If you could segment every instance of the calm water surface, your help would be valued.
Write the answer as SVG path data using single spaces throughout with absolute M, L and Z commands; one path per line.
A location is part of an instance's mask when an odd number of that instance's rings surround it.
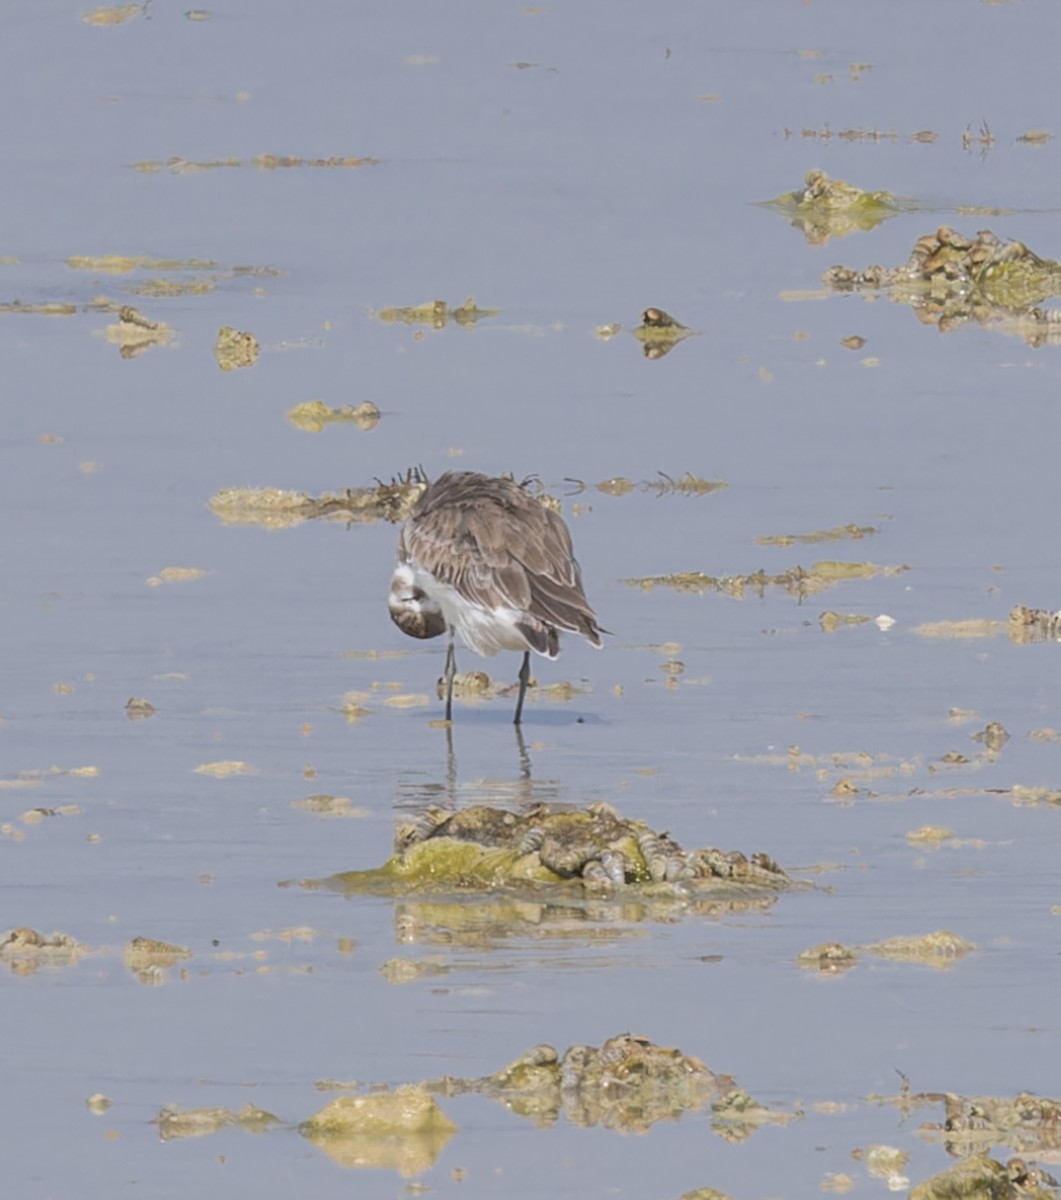
M 829 264 L 902 263 L 915 239 L 944 223 L 1022 240 L 1044 257 L 1061 258 L 1057 147 L 1016 141 L 1053 119 L 1061 14 L 1049 0 L 875 4 L 761 2 L 702 5 L 270 4 L 211 9 L 202 22 L 159 2 L 117 27 L 92 26 L 76 6 L 13 3 L 0 47 L 5 203 L 0 302 L 76 304 L 73 316 L 0 313 L 6 396 L 1 449 L 4 658 L 0 699 L 1 925 L 65 931 L 98 951 L 72 967 L 1 975 L 7 1185 L 15 1196 L 402 1193 L 398 1172 L 343 1169 L 289 1130 L 161 1142 L 151 1121 L 163 1105 L 263 1107 L 296 1124 L 328 1100 L 317 1079 L 400 1082 L 491 1073 L 536 1043 L 597 1045 L 628 1028 L 697 1056 L 794 1120 L 731 1144 L 698 1112 L 637 1137 L 561 1123 L 544 1130 L 480 1097 L 442 1102 L 461 1130 L 419 1179 L 441 1195 L 673 1195 L 708 1185 L 739 1195 L 812 1195 L 832 1172 L 877 1188 L 849 1151 L 879 1141 L 909 1150 L 912 1181 L 947 1166 L 945 1150 L 895 1110 L 865 1100 L 900 1086 L 969 1094 L 1058 1093 L 1056 806 L 1013 803 L 1012 786 L 1058 788 L 1061 746 L 1028 735 L 1059 724 L 1056 645 L 919 636 L 925 621 L 1005 618 L 1014 604 L 1057 608 L 1058 351 L 971 324 L 943 336 L 898 303 L 813 294 Z M 385 613 L 396 532 L 391 525 L 222 526 L 206 505 L 235 484 L 323 491 L 368 484 L 416 465 L 536 475 L 565 504 L 590 597 L 613 636 L 602 653 L 574 642 L 537 677 L 583 688 L 571 701 L 528 701 L 526 770 L 510 725 L 511 701 L 459 706 L 449 758 L 437 704 L 392 709 L 386 695 L 432 693 L 442 648 L 404 640 Z M 276 886 L 383 862 L 396 820 L 432 803 L 518 803 L 606 801 L 691 845 L 762 850 L 819 884 L 758 913 L 656 924 L 617 920 L 575 931 L 401 942 L 403 903 Z M 919 206 L 874 230 L 819 247 L 754 203 L 793 189 L 813 166 Z M 778 572 L 826 558 L 899 567 L 800 601 L 777 588 L 743 598 L 632 587 L 627 580 L 677 572 Z M 801 973 L 795 956 L 820 941 L 857 942 L 950 928 L 980 947 L 948 970 L 869 959 L 840 979 Z M 212 292 L 150 297 L 131 290 L 165 271 L 80 269 L 70 260 L 103 254 L 214 262 Z M 100 295 L 175 327 L 176 341 L 127 359 L 103 336 L 114 315 L 87 306 Z M 468 330 L 380 323 L 374 310 L 470 296 L 501 313 Z M 122 946 L 139 935 L 187 946 L 195 957 L 147 987 L 122 964 Z M 663 307 L 700 333 L 653 362 L 627 333 L 647 305 Z M 284 414 L 306 400 L 380 406 L 379 426 L 299 430 Z M 262 348 L 255 367 L 222 373 L 211 351 L 220 325 L 253 332 Z M 862 541 L 776 547 L 755 540 L 852 524 L 880 530 Z M 375 157 L 377 166 L 256 169 L 260 155 Z M 378 971 L 393 956 L 433 960 L 444 973 L 399 986 Z M 709 496 L 658 494 L 658 472 L 727 481 Z M 296 803 L 321 792 L 349 798 L 359 815 L 322 819 Z M 950 827 L 960 843 L 927 852 L 905 838 L 926 823 Z M 351 725 L 339 711 L 345 692 L 378 690 L 371 715 Z M 822 610 L 895 619 L 822 633 Z M 1012 735 L 994 758 L 970 737 L 992 720 Z M 217 780 L 193 770 L 220 759 L 247 762 L 254 773 Z M 208 570 L 204 579 L 148 586 L 169 565 Z M 996 141 L 982 153 L 961 143 L 986 120 Z M 170 159 L 243 164 L 200 171 L 164 167 Z M 151 720 L 126 719 L 131 695 L 157 706 Z M 70 805 L 78 811 L 32 823 L 25 812 Z M 619 475 L 638 485 L 624 496 L 596 488 Z M 785 754 L 795 744 L 817 762 L 792 770 Z M 114 1101 L 104 1116 L 84 1106 L 97 1091 Z M 802 135 L 880 130 L 879 140 Z M 314 940 L 259 936 L 304 926 Z M 857 774 L 856 751 L 888 771 Z M 515 679 L 517 657 L 489 666 Z

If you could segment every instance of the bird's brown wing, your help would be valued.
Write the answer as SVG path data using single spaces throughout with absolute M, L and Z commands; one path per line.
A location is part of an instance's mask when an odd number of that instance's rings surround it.
M 562 518 L 513 481 L 468 473 L 448 473 L 433 484 L 417 506 L 401 540 L 405 552 L 438 579 L 452 585 L 467 601 L 487 608 L 508 607 L 525 613 L 533 629 L 540 623 L 583 634 L 596 646 L 601 642 L 593 611 L 583 593 L 579 568 L 573 556 L 570 533 Z

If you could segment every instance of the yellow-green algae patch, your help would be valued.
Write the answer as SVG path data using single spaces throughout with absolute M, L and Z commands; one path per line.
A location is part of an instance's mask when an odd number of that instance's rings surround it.
M 299 1126 L 299 1132 L 332 1160 L 345 1167 L 382 1168 L 396 1170 L 404 1177 L 416 1175 L 430 1168 L 458 1128 L 446 1115 L 424 1086 L 409 1084 L 367 1095 L 337 1097 Z
M 185 582 L 198 580 L 204 578 L 210 574 L 209 570 L 190 567 L 166 567 L 159 571 L 157 575 L 149 578 L 147 582 L 153 586 L 163 583 Z
M 82 19 L 86 24 L 98 27 L 114 26 L 125 22 L 145 12 L 147 5 L 127 4 L 123 5 L 97 8 L 84 15 Z
M 167 1141 L 211 1135 L 224 1128 L 235 1127 L 251 1133 L 260 1133 L 282 1124 L 280 1118 L 249 1103 L 237 1112 L 226 1108 L 184 1108 L 174 1105 L 163 1108 L 154 1122 L 158 1126 L 160 1140 Z
M 379 520 L 399 523 L 405 520 L 428 485 L 420 472 L 414 469 L 402 477 L 371 487 L 346 488 L 339 492 L 311 496 L 306 493 L 273 488 L 255 488 L 241 487 L 224 489 L 211 498 L 209 505 L 216 516 L 227 524 L 257 524 L 272 529 L 286 528 L 311 519 L 332 518 L 355 522 L 373 522 Z
M 427 1090 L 421 1086 L 408 1084 L 389 1091 L 360 1096 L 339 1096 L 301 1124 L 300 1131 L 305 1135 L 328 1136 L 358 1134 L 373 1136 L 384 1136 L 439 1132 L 450 1135 L 459 1128 L 450 1120 Z
M 417 306 L 383 308 L 373 314 L 379 321 L 390 324 L 425 325 L 435 329 L 442 329 L 450 322 L 466 327 L 471 327 L 481 320 L 499 316 L 502 310 L 476 307 L 473 297 L 469 296 L 461 306 L 451 306 L 444 300 L 433 300 Z
M 819 623 L 824 633 L 831 633 L 842 627 L 854 627 L 870 623 L 871 619 L 867 614 L 842 614 L 832 611 L 825 611 L 819 615 Z
M 25 303 L 18 300 L 0 303 L 0 314 L 17 314 L 51 316 L 69 316 L 77 314 L 78 310 L 77 304 L 62 302 Z
M 214 356 L 221 370 L 225 372 L 253 366 L 257 360 L 260 348 L 257 339 L 249 332 L 239 331 L 224 325 L 220 330 L 214 348 Z
M 221 760 L 202 764 L 193 769 L 195 773 L 218 779 L 239 775 L 254 774 L 254 768 L 249 764 L 240 760 Z
M 869 231 L 888 219 L 917 206 L 908 201 L 900 201 L 887 190 L 868 192 L 839 179 L 832 179 L 821 169 L 811 169 L 805 175 L 803 189 L 779 195 L 770 201 L 761 202 L 761 206 L 774 210 L 789 218 L 793 227 L 801 230 L 809 243 L 820 245 L 856 232 Z
M 213 260 L 196 260 L 163 259 L 142 255 L 125 256 L 121 255 L 83 255 L 68 257 L 67 266 L 74 270 L 89 271 L 99 274 L 110 274 L 117 275 L 128 274 L 141 269 L 160 271 L 195 271 L 214 270 L 218 268 L 218 263 Z
M 785 547 L 797 544 L 811 544 L 843 540 L 859 540 L 879 533 L 879 528 L 871 526 L 861 526 L 852 524 L 800 534 L 764 535 L 755 539 L 756 545 Z
M 298 404 L 288 411 L 287 418 L 291 423 L 308 432 L 321 432 L 327 425 L 337 423 L 351 423 L 366 431 L 374 428 L 379 422 L 381 414 L 377 406 L 368 400 L 356 406 L 347 405 L 337 408 L 329 407 L 319 400 L 315 400 Z
M 906 565 L 882 566 L 870 563 L 823 561 L 814 564 L 808 569 L 798 566 L 773 574 L 762 570 L 745 575 L 712 576 L 700 571 L 690 571 L 658 576 L 625 579 L 623 583 L 648 591 L 656 587 L 667 587 L 684 592 L 715 591 L 739 599 L 749 592 L 761 597 L 768 587 L 779 587 L 793 595 L 801 597 L 817 594 L 843 581 L 897 575 L 911 569 Z
M 637 491 L 661 496 L 673 494 L 677 495 L 698 496 L 707 495 L 715 491 L 723 490 L 729 485 L 723 480 L 707 480 L 687 472 L 676 478 L 660 471 L 656 480 L 643 481 L 639 483 L 622 476 L 614 477 L 600 481 L 594 486 L 599 493 L 614 497 L 621 497 Z M 579 484 L 580 490 L 584 490 L 586 484 Z

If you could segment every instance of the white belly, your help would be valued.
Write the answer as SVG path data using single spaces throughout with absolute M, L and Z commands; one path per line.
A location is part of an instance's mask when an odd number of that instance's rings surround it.
M 489 658 L 501 650 L 522 651 L 533 649 L 515 626 L 525 617 L 520 610 L 506 607 L 488 608 L 473 604 L 460 595 L 451 585 L 440 582 L 414 564 L 409 564 L 413 567 L 416 584 L 438 604 L 447 623 L 470 649 Z

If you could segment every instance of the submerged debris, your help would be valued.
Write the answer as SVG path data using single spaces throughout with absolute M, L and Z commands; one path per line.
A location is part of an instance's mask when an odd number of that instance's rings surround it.
M 370 522 L 381 520 L 397 523 L 404 521 L 428 485 L 420 470 L 413 469 L 404 476 L 372 487 L 348 488 L 336 493 L 325 493 L 315 498 L 306 493 L 270 488 L 227 488 L 217 493 L 209 502 L 211 510 L 226 524 L 256 524 L 273 529 L 286 528 L 310 519 L 335 518 L 351 522 Z
M 947 332 L 970 320 L 1020 336 L 1032 347 L 1061 342 L 1061 310 L 1038 308 L 1043 300 L 1061 293 L 1061 263 L 1039 257 L 1018 241 L 1004 242 L 989 230 L 981 230 L 973 240 L 946 226 L 917 240 L 906 264 L 897 268 L 870 266 L 861 271 L 837 265 L 826 271 L 822 282 L 839 291 L 887 288 L 893 300 L 910 304 L 921 321 Z
M 914 206 L 908 203 L 901 203 L 888 191 L 867 192 L 842 180 L 832 179 L 821 169 L 811 169 L 805 175 L 803 189 L 783 194 L 761 204 L 790 218 L 792 226 L 801 230 L 809 243 L 819 245 L 855 232 L 871 230 L 884 221 Z
M 638 895 L 681 897 L 706 892 L 723 895 L 775 893 L 791 885 L 791 880 L 770 857 L 709 849 L 686 851 L 667 833 L 656 833 L 644 822 L 626 820 L 607 804 L 597 803 L 583 809 L 556 809 L 539 802 L 520 813 L 481 805 L 455 812 L 432 807 L 397 829 L 394 856 L 380 868 L 342 873 L 320 880 L 302 881 L 305 887 L 334 889 L 348 894 L 422 890 L 444 893 L 460 890 L 569 884 L 594 894 L 634 886 Z
M 400 323 L 410 325 L 427 325 L 435 329 L 441 329 L 451 322 L 466 327 L 473 327 L 478 321 L 501 315 L 501 309 L 481 309 L 476 306 L 473 297 L 469 296 L 463 305 L 452 307 L 444 300 L 435 300 L 416 306 L 386 308 L 372 314 L 383 323 Z

